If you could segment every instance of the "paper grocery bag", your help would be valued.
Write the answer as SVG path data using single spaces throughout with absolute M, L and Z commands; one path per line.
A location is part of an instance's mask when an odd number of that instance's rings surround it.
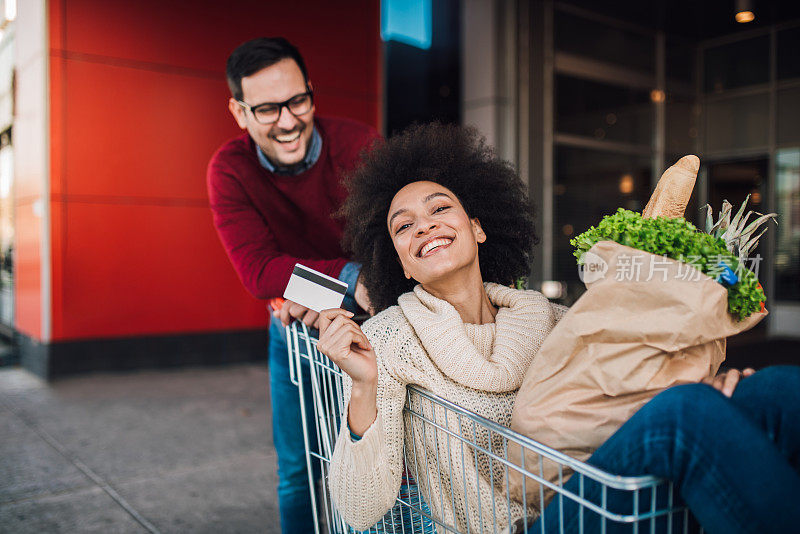
M 585 460 L 642 406 L 659 392 L 672 385 L 697 382 L 716 373 L 725 358 L 725 338 L 754 327 L 766 314 L 766 310 L 740 321 L 728 313 L 727 290 L 722 285 L 686 264 L 604 240 L 590 249 L 584 274 L 587 290 L 559 322 L 544 342 L 527 372 L 517 396 L 510 426 L 514 430 L 577 459 Z M 552 482 L 559 481 L 558 465 L 528 450 L 524 460 L 526 469 L 544 477 Z M 526 476 L 525 491 L 528 503 L 539 503 L 543 493 L 545 504 L 553 494 Z M 509 470 L 510 496 L 522 500 L 522 475 Z M 511 461 L 521 465 L 521 449 L 517 446 L 509 452 Z M 561 471 L 562 482 L 566 480 L 571 472 Z

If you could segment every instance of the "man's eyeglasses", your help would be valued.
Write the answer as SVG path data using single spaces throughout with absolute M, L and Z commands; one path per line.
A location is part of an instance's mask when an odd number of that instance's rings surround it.
M 251 106 L 245 102 L 237 100 L 237 103 L 251 112 L 254 118 L 259 124 L 266 125 L 275 123 L 279 118 L 283 108 L 286 107 L 294 116 L 299 116 L 309 112 L 313 105 L 313 92 L 309 89 L 308 91 L 294 96 L 282 102 L 276 103 L 263 103 L 255 106 Z

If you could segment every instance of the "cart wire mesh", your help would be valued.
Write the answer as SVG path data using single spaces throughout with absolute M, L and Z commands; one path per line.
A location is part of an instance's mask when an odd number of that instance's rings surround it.
M 312 507 L 316 519 L 315 532 L 350 534 L 355 532 L 416 534 L 473 532 L 488 533 L 609 533 L 624 532 L 647 534 L 702 532 L 678 497 L 672 483 L 650 476 L 617 476 L 570 457 L 414 385 L 407 387 L 404 415 L 405 435 L 436 444 L 430 448 L 404 445 L 403 483 L 394 505 L 377 524 L 361 532 L 348 526 L 331 501 L 327 484 L 330 462 L 345 410 L 341 370 L 316 348 L 317 338 L 304 324 L 295 322 L 286 328 L 291 381 L 298 387 Z M 488 473 L 488 480 L 481 483 L 492 490 L 490 505 L 484 506 L 485 499 L 464 499 L 464 495 L 475 495 L 478 490 L 480 473 Z M 607 507 L 610 492 L 624 492 L 630 504 L 629 509 L 612 511 Z M 443 490 L 438 473 L 449 475 L 450 485 L 461 485 L 460 496 Z M 521 479 L 522 490 L 519 496 L 511 497 L 509 473 Z M 600 498 L 589 498 L 583 491 L 590 481 L 601 485 Z M 533 451 L 539 461 L 526 465 L 522 451 Z M 572 491 L 564 486 L 570 476 L 579 478 Z M 306 396 L 311 394 L 313 411 L 306 410 Z M 557 513 L 538 514 L 549 504 Z

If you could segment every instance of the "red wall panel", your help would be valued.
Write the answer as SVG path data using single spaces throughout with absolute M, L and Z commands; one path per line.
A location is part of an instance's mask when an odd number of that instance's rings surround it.
M 263 35 L 282 35 L 294 41 L 304 55 L 318 95 L 318 114 L 349 116 L 377 127 L 380 108 L 379 0 L 345 2 L 299 1 L 288 3 L 253 1 L 188 1 L 180 2 L 85 0 L 50 0 L 49 9 L 51 116 L 51 196 L 53 341 L 62 340 L 239 329 L 264 327 L 265 307 L 244 291 L 214 233 L 205 190 L 205 167 L 211 155 L 222 142 L 239 131 L 226 109 L 228 94 L 223 67 L 228 54 L 243 41 Z
M 70 0 L 61 14 L 65 28 L 61 48 L 71 54 L 98 56 L 121 62 L 141 62 L 170 69 L 194 69 L 214 74 L 221 72 L 229 52 L 240 43 L 255 37 L 283 35 L 298 46 L 306 59 L 312 78 L 321 86 L 359 92 L 364 95 L 375 96 L 380 94 L 378 68 L 380 57 L 379 17 L 379 0 L 349 0 L 345 2 L 333 2 L 329 0 L 304 0 L 289 2 L 190 0 L 168 2 L 117 0 Z
M 217 80 L 183 75 L 170 72 L 158 72 L 68 59 L 64 60 L 66 85 L 66 120 L 68 135 L 64 140 L 65 175 L 69 177 L 61 192 L 73 196 L 116 197 L 205 200 L 207 196 L 204 177 L 209 157 L 224 141 L 237 131 L 227 108 L 222 105 L 229 95 L 226 86 Z
M 172 206 L 131 204 L 87 203 L 72 201 L 66 206 L 68 225 L 64 236 L 70 245 L 64 258 L 64 278 L 71 282 L 64 286 L 64 300 L 70 313 L 64 313 L 54 337 L 97 337 L 107 335 L 166 334 L 176 332 L 195 332 L 264 326 L 266 315 L 264 304 L 249 296 L 232 270 L 224 253 L 215 243 L 216 235 L 206 206 Z

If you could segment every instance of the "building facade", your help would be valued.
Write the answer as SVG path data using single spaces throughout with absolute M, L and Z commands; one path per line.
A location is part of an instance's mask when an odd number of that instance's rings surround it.
M 568 305 L 583 292 L 568 240 L 620 206 L 640 211 L 663 170 L 684 154 L 698 154 L 703 164 L 686 218 L 698 223 L 705 203 L 718 210 L 724 198 L 738 205 L 749 195 L 751 209 L 779 214 L 759 247 L 759 275 L 768 293 L 770 314 L 757 333 L 762 338 L 800 338 L 800 55 L 800 11 L 795 2 L 773 1 L 747 25 L 734 22 L 731 1 L 624 2 L 495 0 L 450 0 L 329 2 L 306 0 L 289 4 L 72 0 L 0 1 L 0 334 L 17 342 L 23 365 L 43 376 L 93 370 L 245 360 L 264 353 L 266 309 L 243 289 L 214 233 L 205 190 L 205 165 L 217 146 L 238 132 L 226 109 L 225 58 L 238 43 L 260 35 L 283 35 L 300 44 L 315 86 L 318 114 L 352 117 L 392 133 L 410 121 L 430 118 L 476 125 L 504 158 L 516 165 L 535 203 L 539 240 L 529 285 Z M 381 9 L 389 4 L 425 13 L 425 45 L 381 41 Z
M 76 0 L 4 0 L 15 12 L 0 41 L 0 139 L 10 131 L 13 159 L 0 147 L 0 240 L 3 258 L 0 322 L 18 339 L 22 365 L 46 377 L 81 371 L 249 359 L 264 352 L 266 307 L 246 292 L 229 263 L 213 227 L 206 194 L 205 173 L 210 156 L 226 140 L 239 132 L 226 107 L 229 94 L 224 73 L 227 56 L 240 42 L 266 35 L 282 35 L 299 44 L 317 91 L 317 114 L 351 117 L 378 127 L 381 113 L 381 76 L 380 5 L 372 0 L 336 3 L 309 0 L 289 3 L 188 1 L 177 2 Z
M 662 172 L 684 154 L 698 154 L 703 165 L 685 217 L 699 226 L 704 223 L 706 203 L 718 211 L 725 198 L 738 207 L 749 195 L 749 208 L 762 213 L 777 212 L 779 225 L 771 224 L 756 252 L 757 272 L 768 294 L 770 314 L 759 332 L 766 337 L 800 337 L 800 61 L 800 11 L 790 3 L 776 2 L 755 15 L 760 24 L 736 24 L 731 2 L 672 2 L 667 10 L 663 2 L 542 2 L 465 0 L 462 4 L 463 122 L 480 127 L 502 155 L 517 165 L 536 205 L 540 243 L 530 279 L 531 285 L 569 305 L 583 290 L 568 240 L 620 207 L 641 211 Z

